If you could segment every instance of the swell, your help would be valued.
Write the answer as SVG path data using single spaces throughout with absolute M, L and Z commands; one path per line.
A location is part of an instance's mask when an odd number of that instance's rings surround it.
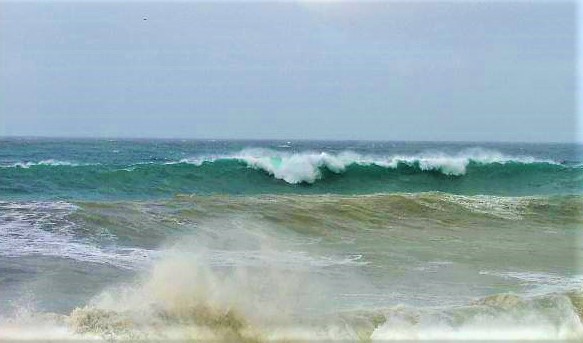
M 321 193 L 354 194 L 437 191 L 458 194 L 485 194 L 513 196 L 543 194 L 580 194 L 582 189 L 583 171 L 582 167 L 537 160 L 503 159 L 441 158 L 425 159 L 421 158 L 359 159 L 321 154 L 261 158 L 241 157 L 189 160 L 161 163 L 148 163 L 129 165 L 86 165 L 61 162 L 55 163 L 29 163 L 25 166 L 0 167 L 0 193 L 7 197 L 25 198 L 29 197 L 78 199 L 164 197 L 180 194 L 273 194 L 284 193 L 317 194 Z
M 78 261 L 103 264 L 125 269 L 140 268 L 159 246 L 162 241 L 194 231 L 207 230 L 216 234 L 217 228 L 236 226 L 254 229 L 260 227 L 277 234 L 294 233 L 308 240 L 325 238 L 334 242 L 351 237 L 373 236 L 380 249 L 385 250 L 381 236 L 391 234 L 391 244 L 399 240 L 398 236 L 423 231 L 423 235 L 415 238 L 418 243 L 440 236 L 442 248 L 449 243 L 443 239 L 452 236 L 451 242 L 459 251 L 460 232 L 470 236 L 469 240 L 475 242 L 479 236 L 489 237 L 495 227 L 499 235 L 509 233 L 528 234 L 531 239 L 548 239 L 550 227 L 555 231 L 554 235 L 574 235 L 583 223 L 583 196 L 521 197 L 466 196 L 437 193 L 419 193 L 415 194 L 385 194 L 354 196 L 332 195 L 269 195 L 238 197 L 224 196 L 181 196 L 166 200 L 148 201 L 126 201 L 104 202 L 80 201 L 72 203 L 60 202 L 0 202 L 0 257 L 15 257 L 38 256 L 62 257 Z M 311 260 L 299 254 L 289 256 L 290 260 L 316 265 L 325 265 L 333 263 L 326 259 Z M 333 262 L 343 264 L 361 263 L 358 251 Z M 254 260 L 258 257 L 252 255 L 244 257 Z
M 438 193 L 421 193 L 417 194 L 386 194 L 355 196 L 327 195 L 267 195 L 248 197 L 210 196 L 181 196 L 168 200 L 152 202 L 75 202 L 80 208 L 67 218 L 83 227 L 89 236 L 100 232 L 105 225 L 109 233 L 124 245 L 154 248 L 170 236 L 200 229 L 201 223 L 220 221 L 226 218 L 237 218 L 251 226 L 257 225 L 274 230 L 291 231 L 310 239 L 324 237 L 333 241 L 336 237 L 383 234 L 390 232 L 395 235 L 397 228 L 404 233 L 424 231 L 424 235 L 415 239 L 420 241 L 441 235 L 445 237 L 457 230 L 463 230 L 469 235 L 477 234 L 492 235 L 492 226 L 503 232 L 509 232 L 529 234 L 531 238 L 540 235 L 543 239 L 550 227 L 564 235 L 577 230 L 583 225 L 583 197 L 577 196 L 527 197 L 465 196 Z

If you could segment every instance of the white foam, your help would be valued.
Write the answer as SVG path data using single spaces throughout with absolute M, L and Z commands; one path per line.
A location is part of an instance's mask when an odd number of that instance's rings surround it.
M 73 166 L 88 165 L 86 164 L 81 164 L 68 161 L 63 161 L 52 159 L 48 159 L 35 162 L 30 161 L 18 162 L 10 164 L 4 165 L 0 165 L 0 168 L 24 168 L 26 169 L 35 166 Z
M 22 203 L 0 202 L 0 256 L 11 257 L 38 256 L 45 256 L 66 258 L 79 261 L 103 264 L 107 264 L 121 268 L 132 269 L 143 266 L 153 252 L 144 249 L 136 248 L 112 246 L 105 248 L 98 247 L 75 237 L 75 224 L 65 218 L 78 208 L 74 205 L 64 202 L 32 202 Z
M 373 341 L 408 340 L 495 341 L 530 340 L 578 340 L 583 338 L 583 326 L 576 312 L 569 299 L 564 296 L 552 296 L 538 303 L 538 300 L 529 300 L 511 296 L 509 302 L 478 304 L 471 306 L 439 310 L 429 310 L 398 308 L 386 314 L 386 322 L 377 328 L 373 333 L 371 337 Z
M 239 154 L 234 156 L 234 158 L 242 161 L 253 168 L 264 170 L 278 179 L 280 179 L 292 184 L 304 182 L 312 183 L 321 177 L 321 168 L 325 168 L 335 173 L 340 173 L 344 171 L 347 166 L 358 161 L 358 155 L 348 152 L 335 155 L 324 152 L 286 153 L 265 149 L 254 149 L 252 150 L 245 150 Z
M 470 196 L 447 194 L 440 194 L 440 198 L 444 202 L 435 203 L 437 202 L 427 201 L 423 197 L 419 198 L 414 195 L 412 196 L 426 207 L 443 210 L 442 205 L 448 203 L 458 205 L 471 212 L 479 214 L 487 215 L 509 220 L 521 220 L 523 216 L 526 207 L 530 202 L 532 198 L 526 197 L 505 197 L 485 195 L 476 195 Z
M 276 265 L 282 268 L 289 269 L 313 267 L 327 267 L 339 265 L 352 265 L 357 266 L 369 264 L 361 260 L 363 255 L 355 254 L 341 257 L 323 256 L 310 256 L 307 252 L 297 251 L 264 251 L 242 250 L 212 250 L 207 252 L 207 258 L 211 266 L 224 267 L 268 267 Z
M 364 155 L 349 151 L 334 153 L 313 151 L 293 152 L 259 148 L 245 149 L 238 153 L 231 155 L 197 156 L 183 159 L 177 162 L 170 162 L 166 164 L 187 163 L 199 166 L 206 162 L 234 159 L 242 162 L 253 168 L 265 171 L 277 179 L 281 179 L 290 184 L 307 183 L 313 183 L 322 177 L 322 170 L 326 169 L 334 173 L 343 173 L 349 165 L 376 166 L 395 170 L 400 165 L 417 166 L 424 171 L 437 171 L 446 175 L 458 176 L 466 174 L 468 165 L 472 162 L 479 164 L 505 164 L 510 162 L 527 164 L 532 163 L 541 163 L 558 164 L 554 161 L 538 159 L 530 156 L 509 156 L 496 151 L 477 148 L 467 149 L 455 154 L 449 154 L 442 152 L 429 152 L 413 155 Z

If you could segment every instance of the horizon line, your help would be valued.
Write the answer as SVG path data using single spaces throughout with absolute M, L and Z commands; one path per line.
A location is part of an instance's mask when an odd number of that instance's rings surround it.
M 490 140 L 444 140 L 436 139 L 432 140 L 422 139 L 367 139 L 347 138 L 343 139 L 333 138 L 261 138 L 226 138 L 216 137 L 212 138 L 196 137 L 159 137 L 137 136 L 70 136 L 30 135 L 0 135 L 0 140 L 7 139 L 31 139 L 80 140 L 146 140 L 175 141 L 254 141 L 258 142 L 271 141 L 284 141 L 289 142 L 293 141 L 300 142 L 377 142 L 410 143 L 485 143 L 512 144 L 566 144 L 583 145 L 583 141 L 573 140 L 575 141 L 524 141 Z

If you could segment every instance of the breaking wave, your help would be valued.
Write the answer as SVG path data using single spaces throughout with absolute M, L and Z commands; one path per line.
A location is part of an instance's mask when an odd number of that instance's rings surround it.
M 290 193 L 329 193 L 352 194 L 439 191 L 458 194 L 528 195 L 537 194 L 580 194 L 583 175 L 581 167 L 561 161 L 539 159 L 529 156 L 509 156 L 496 151 L 480 149 L 468 149 L 456 154 L 449 154 L 437 152 L 412 155 L 365 155 L 347 151 L 335 153 L 306 151 L 297 153 L 264 149 L 245 149 L 236 154 L 211 156 L 198 156 L 175 161 L 156 161 L 135 163 L 127 165 L 107 164 L 88 164 L 51 160 L 36 162 L 22 162 L 0 168 L 0 188 L 6 195 L 21 196 L 50 194 L 58 198 L 131 197 L 158 197 L 182 193 L 193 194 L 224 193 L 233 194 Z
M 450 155 L 443 153 L 428 153 L 416 155 L 367 156 L 348 151 L 337 154 L 322 152 L 286 153 L 265 149 L 248 149 L 232 157 L 245 163 L 251 167 L 263 170 L 277 178 L 292 184 L 304 182 L 311 183 L 322 177 L 322 168 L 335 173 L 344 173 L 347 167 L 355 165 L 362 166 L 376 166 L 391 169 L 396 169 L 400 167 L 409 167 L 424 171 L 436 171 L 446 175 L 452 175 L 457 176 L 466 174 L 468 166 L 472 163 L 479 165 L 512 163 L 519 164 L 549 164 L 553 165 L 558 163 L 548 160 L 539 160 L 530 156 L 518 157 L 507 156 L 498 152 L 479 149 L 469 149 L 455 155 Z

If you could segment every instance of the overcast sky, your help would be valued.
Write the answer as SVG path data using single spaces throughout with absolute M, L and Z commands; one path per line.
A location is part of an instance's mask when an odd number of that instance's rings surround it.
M 576 94 L 576 7 L 574 2 L 351 2 L 226 2 L 215 4 L 197 2 L 83 1 L 69 2 L 45 1 L 0 1 L 0 135 L 133 137 L 332 139 L 508 141 L 574 141 L 577 133 Z

